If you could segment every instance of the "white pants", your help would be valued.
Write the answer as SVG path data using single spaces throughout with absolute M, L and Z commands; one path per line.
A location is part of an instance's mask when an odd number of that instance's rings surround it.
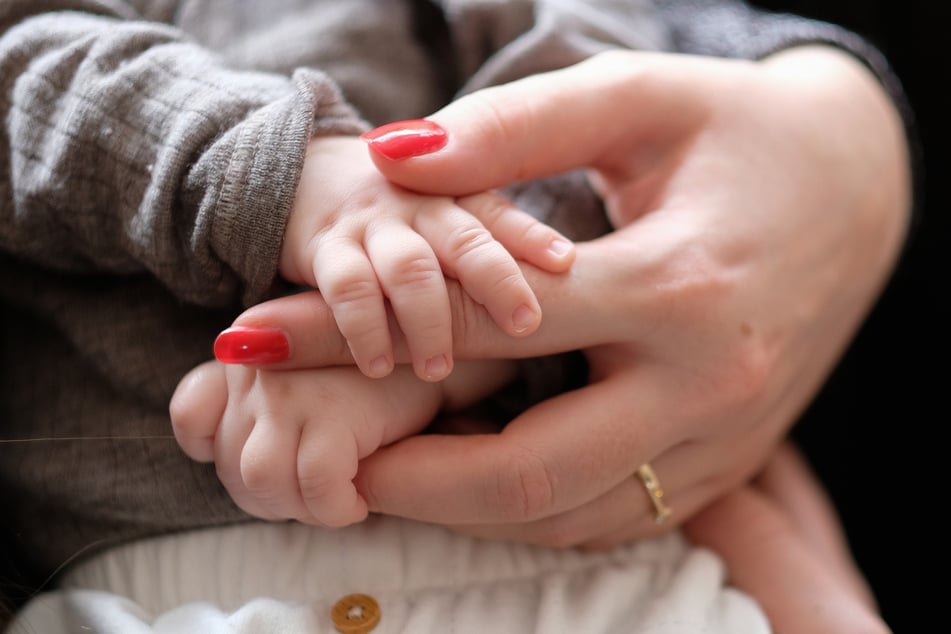
M 690 547 L 678 533 L 600 553 L 586 553 L 464 538 L 441 528 L 389 517 L 371 517 L 366 523 L 337 530 L 324 530 L 291 523 L 254 523 L 157 538 L 115 548 L 73 568 L 56 589 L 37 596 L 21 610 L 11 625 L 10 634 L 181 634 L 313 634 L 336 633 L 330 612 L 337 599 L 352 593 L 370 594 L 380 605 L 381 619 L 371 634 L 547 634 L 570 633 L 601 634 L 765 634 L 771 631 L 764 615 L 753 599 L 725 585 L 723 563 L 710 551 Z

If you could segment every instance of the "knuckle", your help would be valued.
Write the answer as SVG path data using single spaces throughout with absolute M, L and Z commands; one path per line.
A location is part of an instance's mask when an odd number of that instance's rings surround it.
M 247 491 L 254 496 L 260 498 L 271 498 L 276 496 L 280 487 L 280 470 L 276 464 L 262 453 L 254 451 L 244 451 L 241 456 L 240 467 L 241 479 Z
M 482 351 L 487 350 L 491 342 L 491 334 L 496 333 L 496 327 L 485 307 L 475 301 L 457 281 L 448 281 L 447 286 L 451 312 L 452 338 L 452 350 L 461 352 L 470 351 Z
M 321 292 L 329 303 L 337 306 L 349 304 L 357 304 L 376 299 L 380 294 L 376 280 L 355 275 L 338 277 L 321 287 Z
M 669 249 L 669 257 L 638 282 L 652 290 L 649 308 L 652 321 L 665 329 L 668 335 L 679 336 L 684 343 L 689 339 L 697 354 L 691 355 L 689 380 L 682 386 L 691 392 L 677 406 L 699 415 L 702 408 L 734 412 L 751 405 L 763 397 L 773 382 L 781 351 L 775 335 L 757 327 L 748 315 L 752 313 L 745 288 L 749 275 L 744 269 L 745 264 L 737 264 L 728 256 L 701 246 L 681 245 Z M 710 324 L 707 328 L 698 331 L 696 323 Z
M 491 501 L 508 521 L 517 522 L 529 521 L 548 515 L 554 506 L 555 477 L 542 458 L 531 451 L 523 448 L 504 457 L 500 460 L 493 488 L 490 492 Z
M 657 273 L 654 287 L 659 304 L 670 317 L 681 317 L 680 321 L 693 321 L 698 314 L 709 314 L 712 310 L 716 311 L 732 296 L 736 289 L 735 277 L 728 267 L 721 262 L 704 247 L 696 245 L 680 245 L 669 252 L 670 259 L 664 261 Z
M 514 210 L 512 202 L 500 193 L 494 192 L 484 192 L 459 199 L 458 203 L 485 225 L 490 228 L 502 217 Z
M 493 146 L 509 148 L 519 147 L 523 136 L 523 121 L 533 120 L 532 103 L 514 98 L 509 92 L 498 88 L 489 88 L 465 96 L 457 102 L 459 107 L 467 109 L 471 115 L 466 120 L 476 122 L 479 129 L 480 136 Z M 512 182 L 527 180 L 529 175 L 520 161 L 515 161 L 516 172 L 511 179 Z
M 485 256 L 491 258 L 495 252 L 494 247 L 495 241 L 491 234 L 482 226 L 472 225 L 463 227 L 458 227 L 451 231 L 446 240 L 447 253 L 452 260 L 457 261 L 467 258 L 477 258 Z
M 721 393 L 733 407 L 743 407 L 756 401 L 767 389 L 774 371 L 775 363 L 775 355 L 760 337 L 750 335 L 744 338 L 743 342 L 735 348 L 725 366 L 721 388 Z
M 495 297 L 501 299 L 507 299 L 511 297 L 510 293 L 514 290 L 519 290 L 527 285 L 521 272 L 517 268 L 512 272 L 500 270 L 498 276 L 494 282 L 489 297 Z
M 315 464 L 303 465 L 298 474 L 298 483 L 303 499 L 309 503 L 322 500 L 328 497 L 340 483 L 337 477 L 332 471 Z
M 763 398 L 769 388 L 773 371 L 772 353 L 768 351 L 759 343 L 727 344 L 732 348 L 721 352 L 695 371 L 690 397 L 683 400 L 680 406 L 693 415 L 709 416 L 710 411 L 720 412 L 729 420 L 741 421 L 746 420 L 745 416 L 735 414 L 747 410 Z
M 411 254 L 397 260 L 388 275 L 390 284 L 397 286 L 411 288 L 428 288 L 434 279 L 443 275 L 436 259 L 427 255 Z
M 736 412 L 745 410 L 764 397 L 772 380 L 775 365 L 773 352 L 760 340 L 725 344 L 727 349 L 716 355 L 711 364 L 702 371 L 702 378 L 698 383 L 700 392 L 695 402 L 722 412 Z

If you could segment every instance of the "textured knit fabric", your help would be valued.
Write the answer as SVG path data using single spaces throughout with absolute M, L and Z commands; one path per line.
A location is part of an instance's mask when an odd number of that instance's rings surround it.
M 0 523 L 9 552 L 24 583 L 37 584 L 71 562 L 128 539 L 246 520 L 219 485 L 212 466 L 194 464 L 182 454 L 169 432 L 168 401 L 178 381 L 189 369 L 210 358 L 213 339 L 244 307 L 274 294 L 281 241 L 309 137 L 324 134 L 355 134 L 372 124 L 429 114 L 458 92 L 574 62 L 605 48 L 622 47 L 755 57 L 807 40 L 841 45 L 865 59 L 899 100 L 901 96 L 882 59 L 860 39 L 831 26 L 753 12 L 740 2 L 569 1 L 409 0 L 277 0 L 266 2 L 211 0 L 3 0 L 0 9 L 0 299 L 3 303 L 0 339 Z M 557 218 L 577 196 L 596 216 L 598 205 L 582 183 L 576 188 L 554 181 L 520 188 L 519 201 L 543 218 Z M 587 218 L 581 228 L 562 227 L 573 236 L 606 231 L 603 218 Z

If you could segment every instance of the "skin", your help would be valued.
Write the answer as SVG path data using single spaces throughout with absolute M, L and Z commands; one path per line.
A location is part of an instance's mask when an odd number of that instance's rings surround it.
M 360 462 L 378 449 L 422 430 L 441 412 L 453 412 L 475 403 L 503 386 L 517 374 L 516 364 L 504 361 L 472 361 L 459 363 L 452 375 L 440 383 L 420 380 L 406 364 L 381 379 L 370 379 L 354 367 L 305 368 L 294 370 L 274 370 L 210 362 L 192 372 L 180 385 L 170 407 L 174 435 L 186 454 L 197 461 L 214 462 L 221 480 L 238 506 L 251 515 L 266 519 L 294 519 L 307 524 L 340 527 L 364 520 L 368 512 L 367 502 L 353 484 Z
M 394 367 L 386 300 L 392 308 L 396 326 L 403 334 L 417 375 L 429 381 L 441 380 L 451 372 L 453 360 L 451 314 L 444 276 L 459 280 L 466 292 L 486 308 L 499 328 L 515 337 L 532 333 L 542 319 L 538 302 L 516 263 L 516 257 L 555 273 L 568 269 L 574 256 L 571 244 L 558 233 L 519 210 L 500 195 L 489 192 L 467 197 L 423 196 L 389 183 L 372 165 L 363 142 L 351 137 L 320 137 L 310 141 L 296 198 L 286 227 L 279 272 L 287 280 L 319 289 L 332 311 L 339 331 L 347 340 L 353 360 L 366 375 L 378 378 L 387 375 Z M 563 246 L 558 252 L 549 249 L 555 240 Z
M 723 558 L 731 584 L 749 593 L 757 599 L 777 634 L 808 632 L 812 634 L 833 634 L 847 632 L 870 634 L 884 634 L 891 631 L 878 614 L 875 600 L 851 557 L 836 514 L 820 485 L 804 460 L 791 445 L 783 445 L 771 458 L 763 470 L 753 481 L 719 499 L 701 511 L 684 526 L 685 535 L 698 545 L 711 549 Z
M 835 632 L 838 601 L 871 632 L 884 629 L 843 552 L 826 558 L 836 540 L 822 538 L 789 518 L 767 523 L 759 537 L 772 568 L 743 562 L 742 544 L 716 541 L 775 511 L 749 484 L 770 462 L 787 431 L 818 390 L 882 290 L 903 244 L 910 207 L 909 160 L 901 122 L 889 98 L 865 68 L 837 50 L 803 46 L 755 63 L 637 52 L 604 53 L 574 67 L 493 88 L 459 100 L 431 117 L 450 132 L 450 143 L 440 151 L 398 162 L 371 154 L 380 173 L 403 187 L 432 194 L 464 196 L 519 180 L 584 166 L 605 202 L 616 231 L 578 246 L 571 272 L 559 276 L 522 266 L 546 316 L 535 334 L 515 340 L 498 329 L 485 309 L 448 281 L 456 358 L 513 358 L 583 348 L 591 369 L 590 385 L 542 403 L 510 422 L 500 433 L 413 435 L 363 457 L 353 483 L 369 510 L 441 523 L 468 534 L 558 546 L 603 548 L 685 524 L 688 531 L 713 508 L 727 508 L 707 520 L 720 530 L 692 536 L 722 552 L 739 585 L 764 588 L 757 596 L 783 631 L 803 631 L 785 625 L 817 605 L 825 607 L 818 624 Z M 280 327 L 291 341 L 291 357 L 268 372 L 353 363 L 320 295 L 308 293 L 253 307 L 234 325 Z M 214 428 L 229 401 L 222 367 L 211 363 L 187 376 L 182 385 L 201 386 L 213 405 L 198 412 L 184 396 L 174 407 L 194 424 Z M 675 515 L 660 527 L 634 470 L 646 461 L 658 472 Z M 234 465 L 217 465 L 224 482 L 241 482 Z M 406 344 L 395 338 L 396 363 L 409 361 Z M 803 588 L 818 577 L 828 596 Z M 787 570 L 804 563 L 813 570 L 796 577 Z M 781 508 L 793 500 L 767 488 Z M 802 601 L 785 610 L 782 602 L 795 594 Z M 771 584 L 757 586 L 760 575 L 773 575 Z M 771 542 L 771 529 L 788 536 Z
M 432 417 L 433 406 L 451 411 L 476 399 L 481 392 L 493 390 L 516 370 L 512 365 L 494 362 L 463 362 L 450 379 L 439 384 L 419 381 L 407 367 L 381 380 L 370 380 L 354 368 L 333 368 L 275 372 L 211 362 L 197 369 L 181 386 L 172 407 L 176 435 L 185 452 L 197 460 L 226 463 L 234 435 L 242 436 L 252 463 L 264 467 L 243 486 L 225 482 L 238 504 L 251 514 L 267 519 L 295 518 L 311 524 L 342 517 L 357 522 L 366 515 L 366 503 L 353 504 L 356 491 L 324 486 L 323 495 L 308 496 L 308 485 L 321 477 L 300 480 L 287 466 L 333 462 L 353 444 L 378 442 L 379 438 L 367 440 L 366 433 L 410 433 L 418 422 Z M 727 582 L 756 598 L 776 632 L 836 633 L 840 632 L 885 633 L 890 631 L 878 614 L 875 600 L 853 561 L 835 511 L 806 463 L 791 445 L 781 445 L 755 479 L 704 507 L 683 526 L 685 535 L 698 546 L 712 550 L 722 557 L 729 576 Z M 259 383 L 256 393 L 269 415 L 255 420 L 253 430 L 225 423 L 221 432 L 209 408 L 219 404 L 215 382 L 230 383 L 240 392 L 241 380 Z M 295 425 L 284 428 L 284 442 L 262 443 L 262 437 L 282 435 L 270 425 L 291 410 L 301 419 L 341 421 L 363 419 L 362 433 L 337 438 L 323 433 L 324 446 L 295 442 L 309 434 Z M 470 418 L 450 417 L 440 431 L 457 434 L 492 433 L 491 424 Z M 231 399 L 228 409 L 248 407 L 248 402 Z M 280 451 L 281 444 L 295 446 L 290 456 Z M 358 506 L 357 515 L 346 517 Z M 383 418 L 387 424 L 373 426 Z
M 669 529 L 756 473 L 821 386 L 887 281 L 903 242 L 909 214 L 910 185 L 906 142 L 896 109 L 874 78 L 852 58 L 832 49 L 804 46 L 757 63 L 637 52 L 604 53 L 576 66 L 494 88 L 461 99 L 430 117 L 449 131 L 451 141 L 439 152 L 398 162 L 372 156 L 382 174 L 405 187 L 437 194 L 461 195 L 578 166 L 589 168 L 617 230 L 602 238 L 577 245 L 577 258 L 568 274 L 553 275 L 522 266 L 546 316 L 535 334 L 515 340 L 498 329 L 484 309 L 449 281 L 455 356 L 459 358 L 508 358 L 584 348 L 592 370 L 589 386 L 536 405 L 496 434 L 471 436 L 414 435 L 365 457 L 354 482 L 370 510 L 450 525 L 472 534 L 553 545 L 607 546 Z M 291 358 L 272 370 L 353 363 L 319 295 L 310 293 L 257 305 L 236 320 L 235 325 L 280 327 L 291 340 Z M 659 528 L 632 472 L 650 461 L 676 506 L 672 521 Z M 402 341 L 393 341 L 397 362 L 411 360 Z

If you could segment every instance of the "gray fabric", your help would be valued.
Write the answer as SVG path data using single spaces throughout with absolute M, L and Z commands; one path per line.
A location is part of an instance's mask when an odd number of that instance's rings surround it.
M 115 542 L 158 533 L 243 520 L 216 480 L 213 467 L 190 463 L 170 437 L 167 403 L 181 375 L 210 356 L 213 338 L 245 306 L 275 293 L 278 253 L 308 139 L 315 134 L 354 134 L 374 123 L 428 114 L 455 92 L 570 63 L 610 46 L 662 49 L 702 38 L 689 28 L 691 14 L 660 10 L 647 0 L 620 2 L 445 0 L 439 3 L 448 28 L 417 34 L 417 24 L 440 17 L 423 0 L 276 0 L 267 2 L 211 0 L 3 0 L 0 7 L 0 298 L 4 302 L 0 340 L 0 439 L 61 439 L 0 443 L 0 526 L 25 584 L 44 580 L 62 565 Z M 598 205 L 583 183 L 568 189 L 552 181 L 511 190 L 524 204 L 546 218 L 579 219 L 588 236 L 607 230 Z M 733 9 L 723 27 L 720 54 L 753 55 L 763 29 L 773 29 L 770 51 L 784 44 L 783 33 L 805 23 L 765 19 L 744 11 L 738 2 L 712 3 Z M 839 30 L 825 28 L 831 42 L 845 36 Z

